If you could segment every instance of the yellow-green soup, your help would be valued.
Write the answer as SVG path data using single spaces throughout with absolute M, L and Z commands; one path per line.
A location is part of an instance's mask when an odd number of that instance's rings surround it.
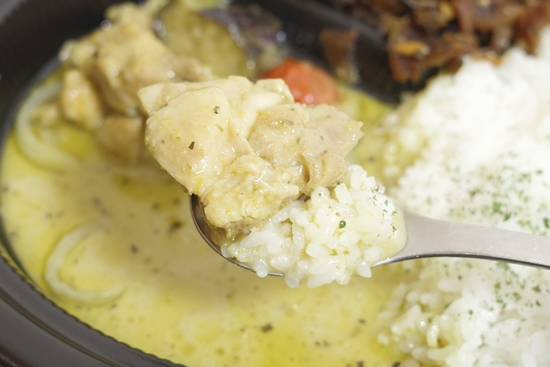
M 2 164 L 2 213 L 11 245 L 28 274 L 58 305 L 84 322 L 120 341 L 162 358 L 191 366 L 390 366 L 400 358 L 377 343 L 376 314 L 399 280 L 398 276 L 385 269 L 375 269 L 372 280 L 356 277 L 347 285 L 332 284 L 314 289 L 303 286 L 296 289 L 288 288 L 282 278 L 261 278 L 226 261 L 206 246 L 196 232 L 189 213 L 187 195 L 173 179 L 151 164 L 124 169 L 102 154 L 92 135 L 65 124 L 50 129 L 44 141 L 53 141 L 59 149 L 79 159 L 79 164 L 55 170 L 42 167 L 27 159 L 13 135 L 6 144 Z M 117 296 L 95 302 L 80 301 L 53 292 L 45 278 L 47 261 L 62 238 L 76 229 L 91 223 L 98 223 L 97 229 L 70 248 L 56 271 L 59 281 L 71 289 L 83 293 L 117 290 Z M 366 121 L 373 120 L 383 109 L 377 103 L 345 90 L 343 108 Z M 376 144 L 362 148 L 360 156 L 364 163 Z M 368 133 L 374 126 L 366 123 Z

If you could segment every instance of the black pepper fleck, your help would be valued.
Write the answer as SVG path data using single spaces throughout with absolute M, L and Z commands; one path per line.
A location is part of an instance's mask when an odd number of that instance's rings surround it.
M 272 324 L 270 323 L 268 323 L 262 326 L 261 327 L 261 331 L 264 332 L 268 332 L 272 330 L 273 328 Z
M 170 225 L 169 229 L 169 233 L 172 233 L 177 230 L 183 226 L 183 222 L 182 222 L 178 220 L 174 220 Z

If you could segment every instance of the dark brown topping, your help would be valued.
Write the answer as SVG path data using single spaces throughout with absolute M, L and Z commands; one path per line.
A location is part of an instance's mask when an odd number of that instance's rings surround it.
M 426 75 L 426 72 L 435 68 L 447 68 L 454 69 L 461 64 L 463 56 L 467 54 L 484 57 L 498 62 L 498 56 L 515 43 L 524 46 L 528 53 L 533 53 L 538 45 L 540 29 L 550 23 L 550 0 L 369 0 L 331 0 L 337 8 L 343 9 L 374 27 L 387 36 L 390 67 L 394 78 L 397 82 L 417 81 Z
M 323 46 L 323 50 L 325 57 L 338 77 L 347 82 L 356 82 L 358 78 L 358 73 L 354 53 L 355 55 L 355 43 L 359 33 L 353 29 L 346 30 L 330 29 L 324 29 L 320 34 L 320 40 Z

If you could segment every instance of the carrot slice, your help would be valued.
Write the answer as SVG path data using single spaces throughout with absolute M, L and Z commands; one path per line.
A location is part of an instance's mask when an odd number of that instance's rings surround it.
M 296 101 L 305 104 L 335 104 L 340 100 L 337 86 L 329 74 L 322 69 L 309 62 L 297 60 L 289 57 L 284 60 L 280 65 L 262 75 L 263 78 L 280 78 L 285 81 Z

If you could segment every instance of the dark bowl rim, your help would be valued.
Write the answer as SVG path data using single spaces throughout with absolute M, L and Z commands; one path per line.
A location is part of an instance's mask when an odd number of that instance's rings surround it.
M 9 246 L 9 238 L 4 227 L 4 222 L 0 215 L 0 311 L 0 349 L 0 365 L 15 366 L 96 366 L 100 365 L 121 367 L 128 366 L 153 366 L 164 367 L 181 366 L 142 351 L 105 334 L 73 316 L 58 306 L 44 294 L 34 282 L 25 273 L 21 264 Z M 43 78 L 44 74 L 53 69 L 57 64 L 56 55 L 50 55 L 51 59 L 39 70 L 31 70 L 31 77 L 20 83 L 20 88 L 9 93 L 11 100 L 7 101 L 8 107 L 0 118 L 2 125 L 0 129 L 0 152 L 4 152 L 17 110 L 18 105 L 33 85 Z M 37 2 L 32 0 L 4 0 L 0 6 L 0 35 L 6 23 L 10 23 Z M 10 80 L 9 69 L 0 70 L 0 88 L 11 88 Z M 110 3 L 120 2 L 120 0 L 104 0 Z
M 4 363 L 10 366 L 64 366 L 63 360 L 70 357 L 73 363 L 82 367 L 102 365 L 109 366 L 148 366 L 169 367 L 178 365 L 139 350 L 124 343 L 120 342 L 72 316 L 49 299 L 26 274 L 9 246 L 9 238 L 6 233 L 3 220 L 0 216 L 0 310 L 11 311 L 12 319 L 8 320 L 0 311 L 0 366 Z M 302 15 L 314 12 L 317 19 L 302 21 L 298 12 L 290 12 L 289 17 L 293 19 L 294 30 L 302 31 L 302 26 L 306 25 L 315 31 L 328 24 L 335 24 L 341 27 L 348 25 L 350 20 L 345 17 L 331 13 L 328 8 L 310 0 L 258 0 L 254 1 L 234 0 L 239 3 L 249 3 L 254 2 L 272 12 L 289 12 L 289 7 L 293 4 L 299 8 Z M 18 84 L 18 91 L 10 91 L 7 112 L 0 111 L 0 153 L 4 151 L 17 109 L 18 103 L 44 74 L 44 70 L 51 70 L 57 62 L 51 60 L 56 55 L 49 55 L 50 59 L 41 70 L 33 69 L 30 77 L 25 76 L 23 83 Z M 4 0 L 0 7 L 0 36 L 5 25 L 25 12 L 29 13 L 29 6 L 40 4 L 40 0 Z M 381 47 L 379 36 L 365 29 L 364 41 Z M 4 70 L 0 70 L 0 89 L 16 85 L 18 79 L 2 78 Z M 319 44 L 298 44 L 308 52 L 316 52 L 319 60 Z M 60 0 L 50 0 L 51 3 L 60 4 L 90 4 L 90 1 Z M 93 0 L 100 6 L 123 1 L 124 0 Z M 384 56 L 379 51 L 373 52 L 377 58 L 375 65 L 379 65 Z M 13 347 L 16 341 L 26 344 L 25 351 Z M 401 91 L 401 86 L 392 86 L 388 91 Z M 44 353 L 56 357 L 49 361 L 43 358 Z M 3 326 L 11 329 L 9 333 L 2 332 Z M 0 55 L 0 67 L 3 59 L 11 55 Z M 374 75 L 375 80 L 380 80 L 380 75 Z M 23 48 L 19 53 L 27 51 Z

